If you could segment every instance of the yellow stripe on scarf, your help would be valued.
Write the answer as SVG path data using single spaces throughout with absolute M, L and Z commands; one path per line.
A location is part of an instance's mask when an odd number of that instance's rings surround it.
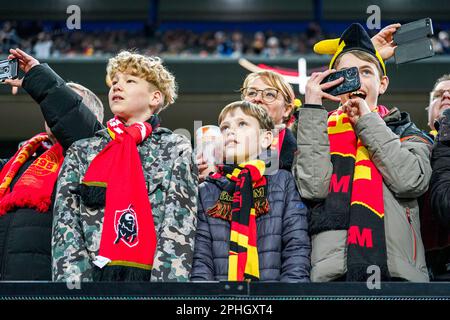
M 230 239 L 231 241 L 236 243 L 240 246 L 247 248 L 248 248 L 248 237 L 234 230 L 232 230 L 230 235 Z
M 238 257 L 237 253 L 231 253 L 228 258 L 229 265 L 228 266 L 228 280 L 231 281 L 237 281 L 238 262 Z

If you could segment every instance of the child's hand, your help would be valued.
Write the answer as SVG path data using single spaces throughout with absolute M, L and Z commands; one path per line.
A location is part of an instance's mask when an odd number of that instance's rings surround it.
M 324 92 L 324 90 L 328 89 L 337 85 L 343 82 L 345 78 L 341 77 L 333 81 L 327 83 L 321 84 L 321 82 L 324 78 L 330 74 L 335 72 L 337 70 L 331 69 L 324 72 L 316 72 L 312 74 L 306 85 L 305 96 L 305 104 L 311 104 L 322 105 L 322 99 L 325 98 L 336 102 L 340 102 L 340 98 L 336 97 Z
M 205 160 L 202 156 L 202 154 L 198 154 L 196 158 L 198 170 L 199 176 L 198 174 L 199 180 L 199 182 L 203 182 L 205 179 L 211 172 L 215 172 L 215 167 L 213 166 L 209 166 Z
M 342 107 L 343 111 L 347 114 L 349 118 L 351 123 L 355 126 L 359 119 L 359 118 L 371 112 L 365 100 L 361 98 L 354 98 L 356 99 L 351 99 L 346 102 Z
M 387 60 L 393 56 L 396 46 L 393 41 L 393 35 L 401 25 L 400 23 L 395 23 L 397 24 L 392 24 L 387 26 L 374 36 L 371 40 L 375 48 L 380 54 L 383 60 Z

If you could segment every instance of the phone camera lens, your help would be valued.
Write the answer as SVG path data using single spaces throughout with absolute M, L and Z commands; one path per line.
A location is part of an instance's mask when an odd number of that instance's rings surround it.
M 347 76 L 350 77 L 354 77 L 356 74 L 356 70 L 354 69 L 348 69 L 346 72 Z
M 9 67 L 4 67 L 3 70 L 4 73 L 9 73 Z

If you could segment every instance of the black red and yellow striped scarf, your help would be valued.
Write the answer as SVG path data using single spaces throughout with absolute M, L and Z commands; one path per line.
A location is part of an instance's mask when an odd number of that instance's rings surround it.
M 389 275 L 387 265 L 387 259 L 384 223 L 383 179 L 380 173 L 370 158 L 368 150 L 357 137 L 346 113 L 338 110 L 328 118 L 328 132 L 330 143 L 330 151 L 334 168 L 333 175 L 337 181 L 345 177 L 340 175 L 340 166 L 353 167 L 353 173 L 351 191 L 347 192 L 347 196 L 350 196 L 349 223 L 347 242 L 347 281 L 365 281 L 369 275 L 367 271 L 369 266 L 374 265 L 380 267 L 382 279 L 387 279 Z M 346 191 L 338 188 L 339 184 L 330 184 L 330 197 L 335 193 L 340 193 Z M 378 108 L 375 110 L 384 114 L 384 110 Z
M 224 165 L 218 166 L 218 172 L 210 177 L 213 179 L 219 179 L 225 175 L 229 181 L 222 192 L 216 205 L 208 210 L 208 214 L 211 216 L 231 221 L 229 258 L 228 261 L 228 281 L 259 280 L 259 262 L 257 244 L 257 234 L 256 217 L 260 215 L 268 213 L 269 209 L 267 197 L 267 187 L 266 178 L 264 177 L 265 165 L 264 161 L 258 160 L 254 160 L 235 167 Z
M 387 264 L 386 241 L 385 236 L 384 219 L 383 182 L 382 176 L 377 168 L 370 158 L 368 150 L 357 136 L 347 114 L 338 109 L 329 116 L 328 123 L 328 133 L 330 144 L 331 159 L 333 166 L 333 171 L 329 188 L 329 194 L 323 205 L 312 213 L 311 230 L 312 234 L 330 230 L 348 230 L 347 243 L 347 281 L 365 281 L 370 274 L 367 273 L 369 266 L 375 265 L 380 268 L 382 280 L 390 279 Z M 381 106 L 375 110 L 383 117 L 389 110 Z

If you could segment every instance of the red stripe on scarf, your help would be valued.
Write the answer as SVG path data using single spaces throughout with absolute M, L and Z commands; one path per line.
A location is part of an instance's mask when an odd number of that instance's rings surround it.
M 356 153 L 356 135 L 352 132 L 343 132 L 345 133 L 341 133 L 329 135 L 330 147 L 330 153 L 339 153 L 345 155 L 355 155 Z M 350 141 L 352 143 L 346 143 L 346 141 Z
M 362 203 L 369 209 L 380 217 L 384 217 L 384 204 L 382 184 L 382 177 L 380 173 L 373 163 L 373 162 L 366 160 L 360 161 L 355 164 L 355 175 L 353 181 L 353 189 L 351 201 L 353 203 L 357 202 Z M 364 167 L 363 170 L 370 173 L 370 180 L 363 178 L 357 179 L 359 178 L 356 173 L 358 171 L 357 167 Z
M 237 254 L 238 258 L 238 264 L 237 277 L 237 281 L 243 281 L 245 278 L 245 271 L 247 260 L 247 252 L 241 252 Z
M 232 230 L 237 232 L 241 234 L 248 234 L 249 230 L 250 230 L 250 226 L 248 224 L 248 226 L 237 223 L 239 222 L 232 221 Z

